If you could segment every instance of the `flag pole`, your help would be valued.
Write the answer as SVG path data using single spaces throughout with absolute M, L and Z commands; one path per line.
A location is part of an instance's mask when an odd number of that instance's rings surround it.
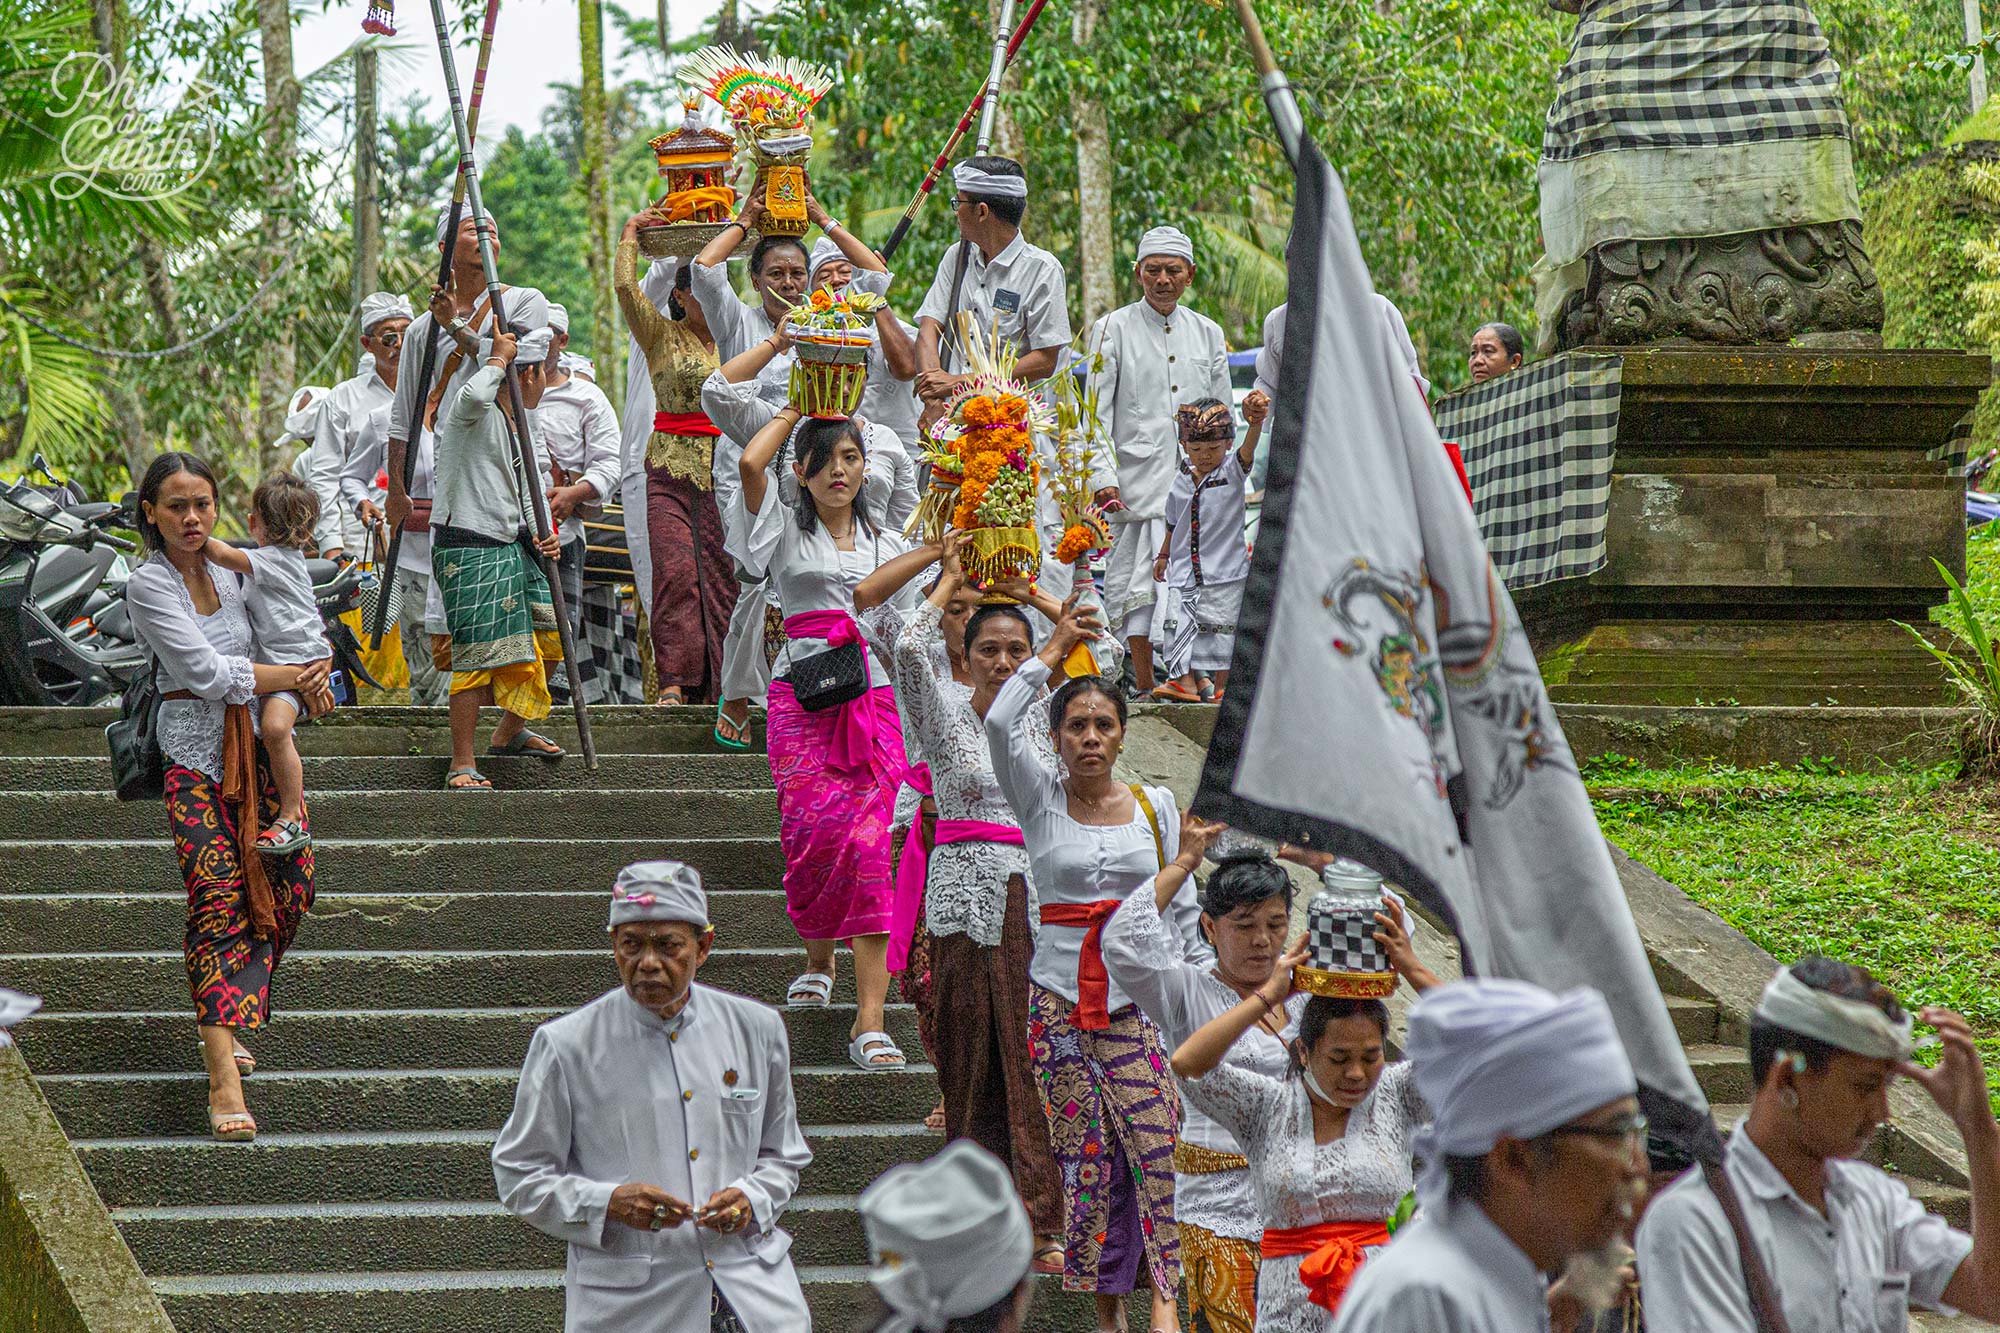
M 1772 1278 L 1749 1232 L 1740 1202 L 1722 1164 L 1722 1142 L 1710 1118 L 1701 1122 L 1703 1131 L 1694 1147 L 1706 1182 L 1720 1204 L 1737 1242 L 1748 1298 L 1760 1333 L 1790 1333 Z M 1296 169 L 1305 146 L 1303 119 L 1290 83 L 1276 62 L 1255 11 L 1254 0 L 1232 0 L 1257 69 L 1266 104 L 1283 147 Z
M 926 174 L 911 202 L 886 243 L 879 252 L 885 260 L 892 256 L 905 238 L 923 204 L 933 191 L 952 155 L 977 116 L 983 121 L 979 140 L 982 152 L 990 137 L 990 113 L 984 112 L 991 90 L 993 103 L 997 106 L 998 80 L 989 74 L 988 82 L 983 83 Z M 1005 40 L 1002 70 L 1011 63 L 1048 0 L 1033 0 L 1011 37 Z M 1007 16 L 1003 15 L 998 31 L 1004 33 Z
M 496 334 L 507 327 L 504 298 L 497 274 L 493 222 L 484 206 L 466 113 L 460 97 L 443 0 L 430 0 L 460 159 L 460 178 L 475 220 L 478 247 Z M 555 532 L 540 479 L 545 475 L 536 460 L 531 423 L 520 392 L 517 364 L 509 361 L 505 374 L 518 466 L 526 483 L 536 536 L 545 537 Z M 567 603 L 556 561 L 546 556 L 538 556 L 549 588 L 586 768 L 596 770 L 597 762 Z
M 437 346 L 434 328 L 424 347 L 416 387 L 417 418 L 408 427 L 413 438 L 405 442 L 402 482 L 406 496 L 413 480 L 424 407 L 435 375 Z M 475 140 L 500 0 L 487 0 L 467 121 L 467 136 Z M 372 627 L 366 627 L 373 642 L 379 646 L 386 632 L 390 593 L 399 560 L 403 531 L 399 524 L 391 534 L 378 576 L 381 589 Z M 463 170 L 456 172 L 437 285 L 448 289 L 465 195 L 465 179 Z

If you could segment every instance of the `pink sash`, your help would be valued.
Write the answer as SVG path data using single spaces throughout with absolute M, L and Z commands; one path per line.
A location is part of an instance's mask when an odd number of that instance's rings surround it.
M 1024 847 L 1023 834 L 1017 827 L 973 820 L 937 820 L 933 843 L 928 849 L 922 843 L 921 814 L 904 844 L 897 871 L 895 901 L 892 916 L 888 966 L 893 973 L 906 967 L 916 921 L 922 902 L 930 852 L 937 847 L 970 842 L 986 842 Z M 918 766 L 905 779 L 923 795 L 932 795 L 928 766 Z
M 876 735 L 873 716 L 858 698 L 839 706 L 830 757 L 834 770 L 851 772 L 870 768 L 874 764 Z M 862 642 L 862 633 L 852 615 L 844 610 L 823 610 L 796 614 L 785 619 L 783 624 L 786 635 L 793 639 L 822 639 L 833 647 Z M 867 648 L 863 642 L 864 676 L 867 672 Z

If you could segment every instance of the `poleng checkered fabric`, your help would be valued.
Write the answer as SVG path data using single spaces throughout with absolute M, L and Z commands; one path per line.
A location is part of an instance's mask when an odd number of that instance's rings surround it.
M 1338 908 L 1317 899 L 1308 907 L 1308 966 L 1322 971 L 1333 972 L 1382 973 L 1392 970 L 1387 955 L 1373 936 L 1377 927 L 1371 915 Z
M 1441 436 L 1458 444 L 1474 495 L 1474 508 L 1497 572 L 1512 591 L 1593 573 L 1605 564 L 1605 531 L 1622 384 L 1622 359 L 1616 354 L 1565 353 L 1448 396 L 1437 403 L 1434 415 Z
M 1753 141 L 1849 137 L 1838 85 L 1839 70 L 1816 19 L 1805 4 L 1768 0 L 1608 0 L 1591 8 L 1577 28 L 1546 123 L 1542 159 L 1564 161 L 1611 150 L 1731 145 Z

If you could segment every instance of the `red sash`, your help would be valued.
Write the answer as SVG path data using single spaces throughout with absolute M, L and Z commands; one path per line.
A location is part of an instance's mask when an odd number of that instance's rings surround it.
M 1365 1247 L 1386 1245 L 1391 1240 L 1385 1223 L 1378 1222 L 1335 1222 L 1288 1229 L 1265 1229 L 1261 1243 L 1261 1256 L 1266 1259 L 1305 1255 L 1299 1274 L 1312 1303 L 1334 1312 L 1363 1261 Z

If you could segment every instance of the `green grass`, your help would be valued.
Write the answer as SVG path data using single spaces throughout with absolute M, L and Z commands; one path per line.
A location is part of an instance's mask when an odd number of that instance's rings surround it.
M 1616 757 L 1588 763 L 1584 773 L 1605 835 L 1783 961 L 1816 951 L 1864 965 L 1896 990 L 1908 1008 L 1940 1004 L 1963 1012 L 1978 1033 L 1990 1084 L 2000 1091 L 2000 787 L 1957 783 L 1949 771 L 1856 775 L 1825 765 L 1747 770 L 1705 765 L 1655 771 Z

